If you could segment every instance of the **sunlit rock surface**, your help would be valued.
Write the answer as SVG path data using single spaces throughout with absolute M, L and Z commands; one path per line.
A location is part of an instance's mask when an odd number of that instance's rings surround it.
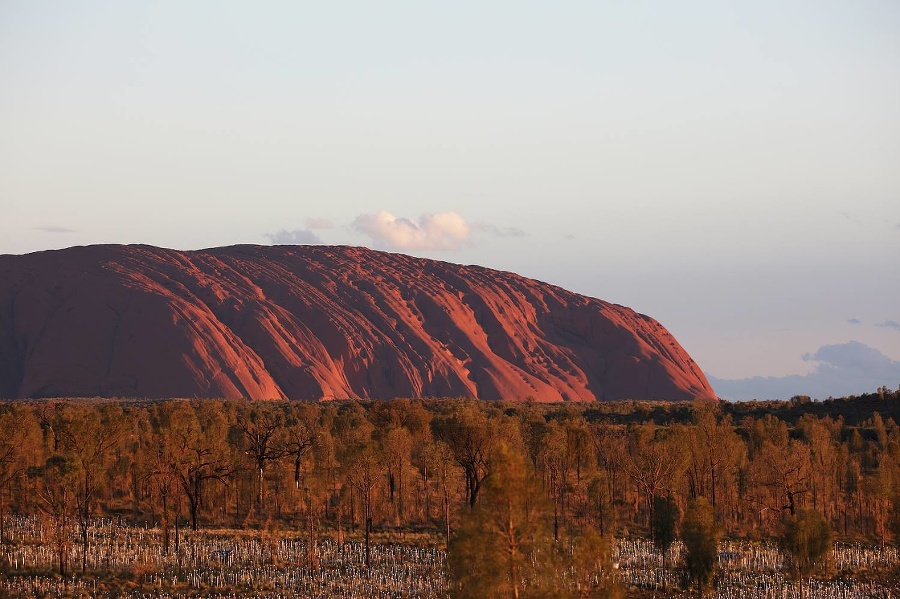
M 320 399 L 466 396 L 494 400 L 584 400 L 713 398 L 714 394 L 700 368 L 661 324 L 632 310 L 510 273 L 352 247 L 316 246 L 236 246 L 188 252 L 145 246 L 105 245 L 0 257 L 0 396 L 9 398 L 81 396 L 150 398 L 195 397 Z

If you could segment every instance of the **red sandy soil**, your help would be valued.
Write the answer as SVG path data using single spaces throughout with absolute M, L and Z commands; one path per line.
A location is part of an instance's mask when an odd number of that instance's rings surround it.
M 590 400 L 715 398 L 701 370 L 667 330 L 656 321 L 632 310 L 510 273 L 352 247 L 306 246 L 237 246 L 187 252 L 150 247 L 102 245 L 0 257 L 0 398 L 81 396 L 145 398 L 194 397 L 318 399 L 469 396 L 484 399 Z

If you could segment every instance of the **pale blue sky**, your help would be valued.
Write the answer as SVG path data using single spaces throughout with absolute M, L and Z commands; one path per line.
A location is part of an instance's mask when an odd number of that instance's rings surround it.
M 723 378 L 809 373 L 816 365 L 800 357 L 825 345 L 858 340 L 900 361 L 900 276 L 900 4 L 894 0 L 615 2 L 53 2 L 0 0 L 0 253 L 19 253 L 91 243 L 145 243 L 187 249 L 242 243 L 269 243 L 280 230 L 330 243 L 356 244 L 511 270 L 646 312 L 667 326 L 707 372 Z M 419 226 L 414 236 L 391 236 L 408 222 L 383 223 L 382 211 Z M 459 214 L 459 221 L 421 217 L 448 212 Z

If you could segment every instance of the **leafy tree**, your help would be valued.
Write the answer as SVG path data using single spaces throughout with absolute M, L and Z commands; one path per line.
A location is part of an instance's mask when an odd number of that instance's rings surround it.
M 15 482 L 19 481 L 29 465 L 40 458 L 39 445 L 36 441 L 39 437 L 36 421 L 28 410 L 13 406 L 0 410 L 0 548 L 5 542 L 5 518 L 11 488 Z
M 835 504 L 839 494 L 840 476 L 845 466 L 842 462 L 841 448 L 839 440 L 840 430 L 840 423 L 835 424 L 830 418 L 819 419 L 810 414 L 806 414 L 798 420 L 797 428 L 801 430 L 810 448 L 811 468 L 811 491 L 813 507 L 821 506 L 821 510 L 826 519 L 835 515 L 836 508 Z
M 704 587 L 710 583 L 715 573 L 718 563 L 718 542 L 721 532 L 715 520 L 714 508 L 705 498 L 699 497 L 691 502 L 683 517 L 681 528 L 681 537 L 685 546 L 684 561 L 685 573 L 689 581 L 697 584 L 699 596 L 703 597 Z
M 801 599 L 803 595 L 803 580 L 818 569 L 824 566 L 830 554 L 833 543 L 831 527 L 818 511 L 811 508 L 799 509 L 794 516 L 785 518 L 781 535 L 779 539 L 779 547 L 784 555 L 789 574 L 793 577 L 799 579 Z
M 578 414 L 567 419 L 565 425 L 567 452 L 568 459 L 575 472 L 576 483 L 580 484 L 583 476 L 587 474 L 596 467 L 596 456 L 593 450 L 593 444 L 590 430 L 582 415 Z
M 730 416 L 722 417 L 721 406 L 715 403 L 699 400 L 693 406 L 694 423 L 688 429 L 687 436 L 689 455 L 688 481 L 692 497 L 708 496 L 717 512 L 717 516 L 721 516 L 721 490 L 731 477 L 743 464 L 746 458 L 746 447 L 732 426 Z
M 465 475 L 467 500 L 470 508 L 474 508 L 482 485 L 490 471 L 490 455 L 499 438 L 494 425 L 488 418 L 484 409 L 476 404 L 468 403 L 461 406 L 449 417 L 435 419 L 432 423 L 436 437 L 445 442 L 452 452 L 454 459 L 463 470 Z
M 199 526 L 199 511 L 203 504 L 203 489 L 208 482 L 225 480 L 233 473 L 233 469 L 222 454 L 214 439 L 225 437 L 224 432 L 212 426 L 204 429 L 191 405 L 183 402 L 178 402 L 168 415 L 167 446 L 170 451 L 171 467 L 188 502 L 192 530 L 196 531 Z

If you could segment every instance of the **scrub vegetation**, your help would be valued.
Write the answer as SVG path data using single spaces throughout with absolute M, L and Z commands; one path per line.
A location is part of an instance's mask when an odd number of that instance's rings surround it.
M 66 400 L 4 403 L 0 409 L 0 594 L 25 595 L 225 596 L 228 591 L 275 597 L 333 596 L 486 597 L 604 597 L 648 594 L 706 593 L 764 597 L 767 588 L 793 596 L 837 596 L 855 585 L 876 593 L 895 584 L 900 523 L 900 428 L 895 421 L 900 394 L 883 388 L 875 395 L 818 402 L 799 397 L 788 402 L 556 404 L 423 400 L 307 402 Z

